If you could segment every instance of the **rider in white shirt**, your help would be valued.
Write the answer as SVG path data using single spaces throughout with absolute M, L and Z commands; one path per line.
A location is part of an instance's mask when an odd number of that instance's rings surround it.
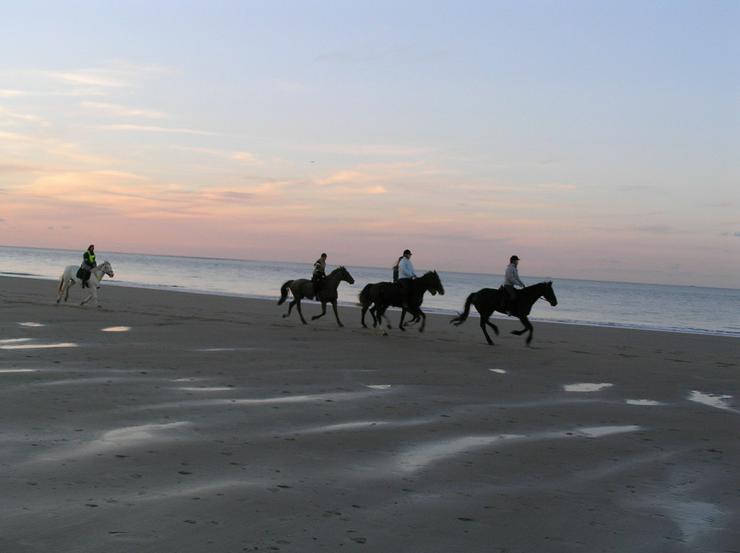
M 517 297 L 516 286 L 524 288 L 525 284 L 520 280 L 518 273 L 518 264 L 519 260 L 518 256 L 514 255 L 510 257 L 510 263 L 507 267 L 505 273 L 505 279 L 503 287 L 507 292 L 509 296 L 508 310 L 510 314 L 513 311 L 515 302 Z
M 398 261 L 398 283 L 401 285 L 403 293 L 403 307 L 407 309 L 411 282 L 412 280 L 417 278 L 413 265 L 410 259 L 412 254 L 409 249 L 404 250 L 402 258 Z

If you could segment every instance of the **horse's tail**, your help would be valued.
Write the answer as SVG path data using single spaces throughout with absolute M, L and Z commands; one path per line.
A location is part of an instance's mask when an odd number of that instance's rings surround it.
M 281 305 L 286 301 L 288 293 L 289 288 L 293 281 L 294 280 L 288 280 L 282 285 L 281 290 L 281 296 L 279 300 L 277 305 Z
M 360 303 L 363 307 L 369 305 L 371 302 L 370 295 L 370 291 L 372 284 L 367 284 L 359 294 L 359 299 Z
M 467 298 L 465 303 L 464 310 L 461 314 L 454 318 L 449 322 L 452 324 L 459 325 L 463 323 L 468 317 L 470 311 L 470 307 L 471 303 L 475 300 L 476 293 L 471 293 Z

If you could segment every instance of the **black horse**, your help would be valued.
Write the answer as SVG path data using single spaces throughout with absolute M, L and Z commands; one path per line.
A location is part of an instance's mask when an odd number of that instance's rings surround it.
M 402 287 L 399 283 L 383 282 L 366 285 L 359 297 L 362 308 L 361 315 L 361 322 L 363 327 L 367 328 L 365 321 L 365 315 L 369 308 L 373 319 L 373 328 L 382 323 L 382 319 L 388 307 L 393 306 L 403 308 L 398 328 L 405 332 L 404 321 L 407 309 L 416 319 L 421 318 L 422 323 L 418 331 L 423 332 L 425 326 L 426 316 L 420 308 L 425 292 L 429 291 L 433 295 L 439 294 L 444 295 L 444 288 L 436 271 L 431 271 L 418 278 L 410 281 L 407 302 L 408 309 L 404 308 L 404 296 Z M 386 316 L 387 325 L 390 330 L 391 325 Z
M 337 307 L 337 300 L 338 296 L 337 291 L 340 282 L 344 281 L 354 285 L 354 279 L 350 274 L 345 267 L 341 266 L 333 270 L 326 278 L 322 280 L 322 285 L 315 298 L 322 303 L 322 313 L 312 317 L 312 321 L 322 317 L 326 314 L 326 304 L 331 302 L 338 325 L 344 327 L 338 316 Z M 282 305 L 286 301 L 289 289 L 292 294 L 294 299 L 290 302 L 288 312 L 282 316 L 284 318 L 289 316 L 295 304 L 301 320 L 303 324 L 308 324 L 302 315 L 301 306 L 301 299 L 306 298 L 312 299 L 315 295 L 314 288 L 314 283 L 309 279 L 297 279 L 286 281 L 281 288 L 281 297 L 278 302 L 278 305 Z
M 471 303 L 480 314 L 480 324 L 489 346 L 494 344 L 488 333 L 486 326 L 493 328 L 495 335 L 499 334 L 497 326 L 488 320 L 495 311 L 507 314 L 506 307 L 508 296 L 507 292 L 502 288 L 498 289 L 485 288 L 468 295 L 463 312 L 449 322 L 457 326 L 463 323 L 468 317 Z M 540 297 L 544 297 L 553 307 L 557 305 L 557 300 L 551 282 L 542 282 L 537 284 L 518 290 L 516 301 L 510 314 L 517 317 L 524 325 L 524 329 L 512 331 L 512 334 L 519 335 L 529 331 L 525 344 L 531 344 L 533 333 L 533 327 L 528 318 L 532 306 Z

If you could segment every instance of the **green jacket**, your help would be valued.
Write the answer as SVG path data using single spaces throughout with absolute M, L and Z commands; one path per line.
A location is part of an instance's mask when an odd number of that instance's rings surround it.
M 96 261 L 95 254 L 90 252 L 91 251 L 87 250 L 83 253 L 83 264 L 87 265 L 88 267 L 92 268 L 96 267 Z

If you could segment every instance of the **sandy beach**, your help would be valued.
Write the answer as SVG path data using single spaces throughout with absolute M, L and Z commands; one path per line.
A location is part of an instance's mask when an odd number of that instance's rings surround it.
M 264 551 L 503 552 L 740 552 L 740 392 L 738 340 L 733 338 L 536 323 L 532 348 L 508 332 L 520 326 L 515 320 L 495 319 L 502 331 L 494 347 L 486 346 L 476 318 L 457 328 L 448 324 L 449 317 L 429 316 L 426 332 L 393 330 L 388 337 L 360 327 L 358 308 L 340 308 L 345 328 L 338 328 L 331 313 L 305 327 L 271 301 L 105 286 L 99 291 L 103 309 L 79 306 L 80 290 L 73 290 L 70 304 L 55 306 L 56 282 L 0 277 L 0 424 L 1 452 L 0 552 L 95 552 L 178 553 Z M 317 314 L 320 306 L 308 302 L 304 314 Z

